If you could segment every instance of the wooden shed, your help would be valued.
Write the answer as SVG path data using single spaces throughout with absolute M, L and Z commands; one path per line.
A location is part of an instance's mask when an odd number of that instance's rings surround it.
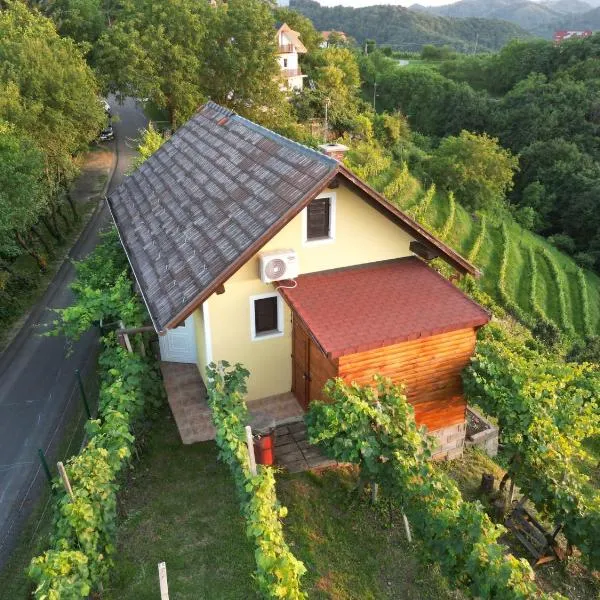
M 323 399 L 322 390 L 327 379 L 338 377 L 361 384 L 370 384 L 375 374 L 390 377 L 393 381 L 405 384 L 408 399 L 414 406 L 417 423 L 425 425 L 440 441 L 439 454 L 450 457 L 461 451 L 465 434 L 466 408 L 460 373 L 468 364 L 474 350 L 477 329 L 490 320 L 487 312 L 417 257 L 402 259 L 299 276 L 294 288 L 280 287 L 280 291 L 292 310 L 293 328 L 293 392 L 305 410 L 312 399 Z

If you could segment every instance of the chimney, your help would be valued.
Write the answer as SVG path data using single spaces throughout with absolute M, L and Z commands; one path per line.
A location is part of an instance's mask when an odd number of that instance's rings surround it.
M 348 147 L 342 144 L 332 143 L 327 143 L 318 146 L 319 150 L 323 153 L 341 162 L 345 154 L 349 149 Z

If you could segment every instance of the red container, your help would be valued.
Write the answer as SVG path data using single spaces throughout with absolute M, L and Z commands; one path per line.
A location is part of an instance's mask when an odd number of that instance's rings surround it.
M 254 439 L 254 446 L 256 463 L 264 465 L 274 465 L 274 434 L 271 433 Z

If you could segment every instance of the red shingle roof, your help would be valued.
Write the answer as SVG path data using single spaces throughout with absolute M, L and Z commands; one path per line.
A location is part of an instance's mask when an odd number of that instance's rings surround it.
M 398 260 L 324 272 L 302 275 L 297 280 L 297 287 L 293 289 L 280 288 L 282 295 L 310 330 L 328 356 L 333 358 L 443 333 L 486 324 L 490 318 L 487 312 L 418 258 L 411 257 Z

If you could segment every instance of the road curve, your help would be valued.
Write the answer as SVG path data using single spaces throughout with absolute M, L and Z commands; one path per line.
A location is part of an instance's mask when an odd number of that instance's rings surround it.
M 51 458 L 62 438 L 64 425 L 77 408 L 79 400 L 74 374 L 75 369 L 80 369 L 83 374 L 93 369 L 98 347 L 98 333 L 90 330 L 74 347 L 72 354 L 67 357 L 65 340 L 61 337 L 41 337 L 38 332 L 54 319 L 48 308 L 67 307 L 73 299 L 69 286 L 74 276 L 74 270 L 70 262 L 64 262 L 43 298 L 33 311 L 14 341 L 0 357 L 0 569 L 5 562 L 19 534 L 21 526 L 30 513 L 41 490 L 46 483 L 37 455 L 37 448 L 43 448 Z M 114 173 L 108 189 L 108 194 L 122 181 L 135 153 L 135 140 L 146 123 L 146 119 L 140 107 L 131 99 L 126 99 L 123 105 L 119 105 L 114 98 L 109 98 L 114 114 L 119 117 L 114 124 L 116 139 L 114 145 L 117 157 Z M 82 259 L 97 245 L 99 231 L 109 223 L 108 209 L 103 205 L 96 212 L 70 253 L 71 258 Z

